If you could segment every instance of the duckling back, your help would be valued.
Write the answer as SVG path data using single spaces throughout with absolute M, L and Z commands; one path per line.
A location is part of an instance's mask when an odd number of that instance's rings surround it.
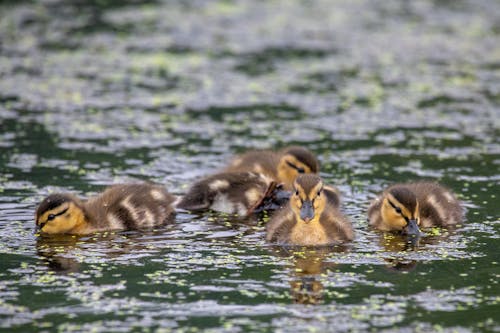
M 271 179 L 263 175 L 250 172 L 226 172 L 207 177 L 195 183 L 175 206 L 179 208 L 194 211 L 201 211 L 212 210 L 230 214 L 237 214 L 241 216 L 245 216 L 252 213 L 254 209 L 258 206 L 272 189 L 275 184 Z
M 414 192 L 417 198 L 419 204 L 420 218 L 420 227 L 443 226 L 448 226 L 462 223 L 464 215 L 464 211 L 461 204 L 452 191 L 441 185 L 434 182 L 417 182 L 407 184 L 407 188 Z
M 276 169 L 280 159 L 280 155 L 272 151 L 264 150 L 256 150 L 247 152 L 232 159 L 227 167 L 222 171 L 228 173 L 251 172 L 264 175 L 273 179 L 277 179 L 277 169 Z
M 146 183 L 140 184 L 123 184 L 110 186 L 100 195 L 90 199 L 85 204 L 85 212 L 89 217 L 89 221 L 97 229 L 138 229 L 149 228 L 164 224 L 173 216 L 174 210 L 172 204 L 175 198 L 162 186 Z

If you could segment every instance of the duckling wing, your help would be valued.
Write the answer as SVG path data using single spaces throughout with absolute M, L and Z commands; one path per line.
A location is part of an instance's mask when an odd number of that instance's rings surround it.
M 266 241 L 274 243 L 288 243 L 293 229 L 296 223 L 295 217 L 290 207 L 286 206 L 279 211 L 275 213 L 269 222 L 266 226 Z
M 324 229 L 327 236 L 331 241 L 336 242 L 352 241 L 354 238 L 354 230 L 352 225 L 349 219 L 343 214 L 339 211 L 335 210 L 330 210 L 332 211 L 327 212 L 321 217 L 320 222 L 323 226 Z
M 408 185 L 415 193 L 420 206 L 421 227 L 440 226 L 445 226 L 454 225 L 462 222 L 464 214 L 463 207 L 452 191 L 438 183 L 425 181 L 414 183 Z
M 324 192 L 327 198 L 328 204 L 336 208 L 340 207 L 340 193 L 338 189 L 332 186 L 327 185 L 329 186 L 324 186 Z
M 274 211 L 279 209 L 285 206 L 288 202 L 292 192 L 284 190 L 281 184 L 277 184 L 276 182 L 272 182 L 268 187 L 268 188 L 260 201 L 256 203 L 252 209 L 252 213 L 259 213 L 265 211 Z
M 109 188 L 100 196 L 88 202 L 87 206 L 89 211 L 94 213 L 96 217 L 95 224 L 98 229 L 138 229 L 147 228 L 166 223 L 170 218 L 174 212 L 172 205 L 174 198 L 163 186 L 146 183 L 142 184 L 129 184 L 115 185 Z

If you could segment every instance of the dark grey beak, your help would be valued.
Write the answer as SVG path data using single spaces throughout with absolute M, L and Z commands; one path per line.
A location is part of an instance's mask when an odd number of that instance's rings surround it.
M 415 237 L 420 237 L 422 234 L 417 224 L 417 220 L 415 219 L 410 219 L 408 222 L 408 223 L 404 230 L 408 236 Z
M 314 217 L 314 210 L 311 201 L 307 200 L 308 201 L 304 201 L 300 210 L 300 216 L 303 221 L 308 222 Z
M 35 234 L 42 231 L 40 230 L 45 226 L 46 222 L 44 223 L 37 224 L 36 223 L 34 232 Z

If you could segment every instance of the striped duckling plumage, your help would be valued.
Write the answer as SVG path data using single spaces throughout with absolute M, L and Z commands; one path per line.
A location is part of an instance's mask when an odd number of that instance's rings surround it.
M 175 198 L 162 186 L 148 183 L 140 184 L 123 184 L 110 186 L 101 194 L 84 201 L 71 194 L 63 193 L 51 194 L 42 201 L 36 211 L 36 224 L 41 233 L 54 234 L 87 234 L 100 231 L 138 229 L 149 228 L 167 223 L 174 214 L 173 204 Z
M 464 211 L 459 201 L 453 193 L 448 189 L 434 182 L 422 181 L 413 183 L 397 184 L 389 187 L 376 198 L 370 205 L 368 211 L 368 220 L 370 225 L 383 231 L 399 231 L 411 235 L 420 235 L 420 228 L 425 228 L 435 226 L 445 227 L 462 223 Z
M 193 211 L 202 211 L 211 210 L 231 214 L 236 214 L 242 216 L 247 216 L 253 213 L 255 209 L 261 205 L 264 199 L 270 195 L 276 187 L 276 183 L 271 179 L 263 175 L 250 172 L 226 172 L 209 176 L 197 182 L 190 187 L 188 191 L 179 201 L 176 205 L 177 208 Z
M 244 216 L 263 210 L 275 210 L 288 202 L 290 186 L 298 175 L 304 173 L 317 173 L 319 169 L 319 164 L 315 156 L 306 148 L 291 146 L 276 152 L 267 150 L 261 151 L 251 151 L 236 157 L 220 172 L 204 178 L 192 185 L 176 205 L 177 208 L 193 211 L 202 211 L 211 210 Z
M 267 226 L 267 233 L 266 237 L 267 241 L 284 245 L 296 245 L 313 246 L 332 245 L 352 240 L 354 237 L 354 233 L 351 223 L 339 210 L 339 202 L 338 193 L 335 188 L 330 187 L 326 188 L 319 176 L 311 174 L 301 175 L 294 181 L 294 192 L 291 197 L 288 205 L 274 215 L 273 216 Z
M 235 157 L 222 172 L 252 172 L 263 175 L 272 179 L 278 184 L 282 184 L 285 190 L 291 191 L 293 187 L 293 183 L 299 174 L 315 173 L 319 173 L 319 162 L 313 153 L 305 148 L 297 146 L 290 146 L 277 151 L 264 150 L 260 151 L 250 151 Z

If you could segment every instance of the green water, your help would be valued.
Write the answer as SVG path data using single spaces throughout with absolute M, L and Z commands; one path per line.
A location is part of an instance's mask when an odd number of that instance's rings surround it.
M 351 332 L 500 332 L 499 280 L 500 116 L 500 2 L 492 1 L 299 1 L 55 1 L 5 1 L 0 4 L 0 332 L 194 332 L 204 330 L 214 332 Z M 305 145 L 319 156 L 323 179 L 341 189 L 344 209 L 356 228 L 356 240 L 345 248 L 316 251 L 294 251 L 272 247 L 264 242 L 264 219 L 245 221 L 213 214 L 178 214 L 175 223 L 149 232 L 106 233 L 82 237 L 35 237 L 33 215 L 37 204 L 51 191 L 68 191 L 84 196 L 95 194 L 111 183 L 149 179 L 166 185 L 174 194 L 182 194 L 193 181 L 218 169 L 234 154 L 253 148 L 277 148 L 290 144 Z M 455 230 L 431 229 L 416 251 L 406 249 L 404 240 L 367 229 L 365 212 L 370 200 L 388 184 L 418 179 L 438 180 L 453 189 L 468 208 L 465 224 Z

